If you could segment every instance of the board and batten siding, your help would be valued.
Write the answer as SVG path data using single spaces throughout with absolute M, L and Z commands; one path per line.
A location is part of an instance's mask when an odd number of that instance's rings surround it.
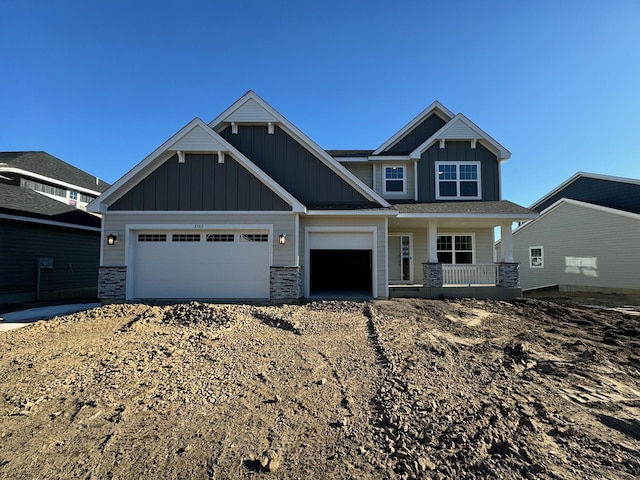
M 111 212 L 103 217 L 103 222 L 105 235 L 112 234 L 118 234 L 118 242 L 114 245 L 103 245 L 103 251 L 102 266 L 122 266 L 127 264 L 126 254 L 127 250 L 126 240 L 127 225 L 143 225 L 139 230 L 144 230 L 144 225 L 181 225 L 180 229 L 192 233 L 197 233 L 196 225 L 204 225 L 201 231 L 207 231 L 207 227 L 214 226 L 222 228 L 226 225 L 250 228 L 253 225 L 273 225 L 273 233 L 271 241 L 273 247 L 272 266 L 296 266 L 296 258 L 295 245 L 296 241 L 295 214 L 291 213 L 214 213 L 182 212 L 142 213 Z M 278 236 L 284 232 L 287 236 L 287 243 L 283 245 L 278 244 Z M 179 230 L 174 227 L 160 230 L 173 232 Z
M 366 198 L 343 179 L 310 151 L 279 127 L 275 125 L 273 134 L 269 134 L 267 125 L 239 125 L 237 134 L 233 134 L 231 127 L 227 127 L 219 134 L 224 138 L 294 197 L 307 206 L 317 204 L 369 204 L 370 200 Z
M 438 142 L 427 149 L 422 155 L 418 162 L 418 181 L 419 201 L 423 202 L 436 201 L 436 184 L 435 163 L 442 161 L 462 162 L 467 161 L 479 161 L 481 166 L 481 180 L 482 200 L 493 201 L 500 200 L 500 188 L 499 163 L 496 156 L 478 142 L 475 149 L 471 149 L 471 141 L 445 141 L 445 148 L 441 148 Z
M 353 174 L 361 181 L 370 188 L 373 189 L 373 166 L 371 163 L 355 162 L 340 162 L 346 168 Z
M 533 222 L 514 233 L 513 239 L 515 260 L 520 263 L 520 278 L 522 289 L 528 289 L 551 285 L 564 285 L 578 287 L 625 289 L 640 289 L 640 219 L 564 202 L 543 215 Z M 543 246 L 544 268 L 531 268 L 529 264 L 529 247 Z
M 391 155 L 402 155 L 410 153 L 423 143 L 447 123 L 435 113 L 433 113 L 417 125 L 391 146 L 384 151 L 384 154 Z
M 342 233 L 349 227 L 377 227 L 377 270 L 374 274 L 377 279 L 377 294 L 379 298 L 387 297 L 386 268 L 387 236 L 385 224 L 385 218 L 372 217 L 360 218 L 353 216 L 346 216 L 344 217 L 305 217 L 300 219 L 300 230 L 301 234 L 300 243 L 300 260 L 303 271 L 306 267 L 306 243 L 305 232 L 307 227 L 325 227 L 330 228 L 335 227 L 337 232 Z
M 224 163 L 219 163 L 217 154 L 185 154 L 185 163 L 179 163 L 176 155 L 171 156 L 109 207 L 109 211 L 139 210 L 152 211 L 190 210 L 221 211 L 232 210 L 245 211 L 250 210 L 263 211 L 292 210 L 290 206 L 281 198 L 228 154 L 224 155 Z

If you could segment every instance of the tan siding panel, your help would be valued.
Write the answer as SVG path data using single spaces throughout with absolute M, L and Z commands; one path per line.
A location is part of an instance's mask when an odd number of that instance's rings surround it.
M 352 163 L 341 163 L 345 167 L 367 186 L 373 189 L 373 168 L 372 164 L 368 163 Z

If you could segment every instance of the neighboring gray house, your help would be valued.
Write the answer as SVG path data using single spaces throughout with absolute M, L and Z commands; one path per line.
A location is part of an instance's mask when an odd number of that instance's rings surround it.
M 498 263 L 493 262 L 493 231 L 498 226 L 510 240 L 512 222 L 535 218 L 537 213 L 501 199 L 500 167 L 511 153 L 462 114 L 455 115 L 436 101 L 375 150 L 325 151 L 251 90 L 208 124 L 196 118 L 171 137 L 88 206 L 89 210 L 104 215 L 99 294 L 104 302 L 138 299 L 252 299 L 278 301 L 302 298 L 418 296 L 468 296 L 509 298 L 520 294 L 517 264 L 513 263 L 511 244 L 507 242 Z
M 60 300 L 96 297 L 99 258 L 100 218 L 81 209 L 109 185 L 45 152 L 0 152 L 0 305 L 27 303 L 37 300 Z
M 514 258 L 521 263 L 520 278 L 523 290 L 557 285 L 561 290 L 612 291 L 640 290 L 640 201 L 640 180 L 579 172 L 531 206 L 533 210 L 540 212 L 540 217 L 519 226 L 513 233 Z

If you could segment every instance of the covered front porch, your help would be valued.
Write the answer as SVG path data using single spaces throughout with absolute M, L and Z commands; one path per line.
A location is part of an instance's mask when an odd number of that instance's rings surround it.
M 395 205 L 401 213 L 389 221 L 389 256 L 389 297 L 452 298 L 471 297 L 475 298 L 512 299 L 522 295 L 519 280 L 519 264 L 513 260 L 512 222 L 533 218 L 538 214 L 510 202 L 498 201 L 494 202 L 460 202 L 407 204 Z M 500 250 L 494 253 L 495 233 L 498 228 L 500 233 Z

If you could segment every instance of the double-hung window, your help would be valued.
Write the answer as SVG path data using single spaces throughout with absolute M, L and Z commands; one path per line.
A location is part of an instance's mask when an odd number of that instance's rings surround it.
M 534 246 L 529 248 L 529 268 L 544 268 L 543 246 Z
M 438 235 L 437 240 L 437 254 L 439 263 L 452 264 L 469 264 L 473 263 L 473 235 Z
M 406 193 L 406 174 L 404 166 L 384 166 L 384 194 L 402 194 Z
M 480 162 L 473 161 L 471 162 L 436 162 L 435 166 L 436 170 L 436 199 L 442 200 L 451 199 L 481 199 Z

